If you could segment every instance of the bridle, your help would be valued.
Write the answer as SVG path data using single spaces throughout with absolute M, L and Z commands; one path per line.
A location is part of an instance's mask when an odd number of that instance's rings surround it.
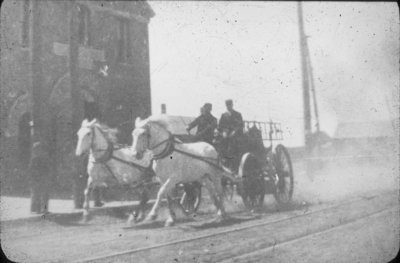
M 113 155 L 114 150 L 117 150 L 121 148 L 114 148 L 113 144 L 108 140 L 106 135 L 105 132 L 96 126 L 92 126 L 94 127 L 91 127 L 92 131 L 91 146 L 92 152 L 104 152 L 103 156 L 97 157 L 96 158 L 93 154 L 94 160 L 94 162 L 97 163 L 103 164 L 107 169 L 110 174 L 116 179 L 118 179 L 116 177 L 109 166 L 108 166 L 107 162 L 112 159 L 128 165 L 137 169 L 142 172 L 145 172 L 152 168 L 152 164 L 150 163 L 149 167 L 146 167 L 133 162 L 130 162 L 117 157 Z M 105 149 L 93 149 L 93 147 L 95 139 L 95 134 L 96 136 L 95 130 L 96 128 L 102 134 L 105 139 L 107 143 L 107 148 Z
M 194 154 L 184 151 L 175 148 L 175 143 L 183 143 L 176 140 L 175 139 L 171 132 L 167 130 L 168 134 L 168 138 L 162 141 L 151 147 L 150 146 L 150 137 L 151 137 L 148 126 L 145 126 L 145 134 L 147 137 L 147 149 L 152 150 L 164 144 L 167 144 L 165 148 L 158 154 L 153 157 L 154 160 L 159 160 L 164 158 L 171 154 L 173 152 L 177 152 L 182 154 L 202 161 L 209 164 L 215 168 L 219 169 L 220 170 L 224 170 L 216 164 L 214 163 L 215 159 L 213 158 L 209 158 L 201 156 L 198 156 Z
M 160 142 L 153 146 L 150 145 L 151 133 L 150 135 L 149 127 L 145 125 L 144 130 L 145 130 L 144 135 L 146 135 L 147 143 L 146 148 L 152 151 L 157 148 L 163 145 L 163 144 L 167 144 L 166 146 L 160 153 L 153 156 L 153 159 L 156 160 L 162 159 L 169 155 L 173 152 L 175 147 L 174 148 L 175 141 L 174 137 L 170 131 L 167 131 L 168 135 L 168 138 Z M 160 125 L 156 123 L 155 123 L 153 124 Z
M 95 162 L 100 163 L 105 163 L 111 159 L 112 158 L 112 154 L 114 150 L 113 144 L 109 142 L 104 132 L 100 129 L 95 126 L 93 126 L 92 128 L 91 126 L 92 132 L 91 145 L 91 149 L 93 153 L 101 152 L 105 152 L 104 153 L 103 155 L 99 157 L 93 156 L 95 160 Z M 107 148 L 105 149 L 93 149 L 93 144 L 94 146 L 96 131 L 95 133 L 96 128 L 103 136 L 107 144 Z

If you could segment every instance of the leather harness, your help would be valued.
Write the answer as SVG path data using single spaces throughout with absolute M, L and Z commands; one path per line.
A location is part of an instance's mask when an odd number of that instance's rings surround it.
M 94 163 L 98 163 L 102 164 L 113 177 L 118 182 L 117 178 L 110 167 L 107 163 L 109 160 L 113 159 L 120 162 L 130 166 L 144 173 L 150 169 L 151 169 L 152 165 L 152 161 L 151 161 L 149 166 L 147 167 L 137 164 L 136 163 L 127 161 L 113 155 L 113 151 L 121 148 L 114 148 L 114 147 L 111 142 L 110 142 L 106 139 L 107 142 L 107 148 L 105 149 L 92 150 L 92 151 L 97 152 L 104 152 L 103 156 L 98 157 L 94 157 L 95 160 Z M 139 187 L 143 185 L 145 185 L 144 180 L 142 180 L 136 184 L 133 188 Z M 91 145 L 93 145 L 95 134 L 95 132 L 93 132 Z M 106 137 L 105 133 L 100 129 L 98 129 L 102 135 L 106 138 Z
M 167 146 L 158 154 L 153 157 L 154 160 L 158 160 L 163 159 L 169 155 L 174 152 L 177 152 L 182 154 L 204 162 L 216 168 L 221 171 L 224 171 L 219 165 L 211 161 L 218 161 L 217 159 L 200 156 L 184 151 L 175 148 L 175 143 L 183 144 L 179 141 L 175 139 L 175 138 L 170 131 L 168 131 L 169 137 L 165 140 L 164 140 L 152 147 L 148 146 L 149 150 L 152 150 L 160 146 L 165 143 L 167 143 Z M 150 136 L 150 135 L 148 131 L 146 131 L 149 140 Z

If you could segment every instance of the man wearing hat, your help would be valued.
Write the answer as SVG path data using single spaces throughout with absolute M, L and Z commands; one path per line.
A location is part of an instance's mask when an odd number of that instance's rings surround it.
M 227 132 L 226 137 L 231 138 L 237 137 L 237 136 L 242 134 L 244 125 L 241 113 L 238 112 L 233 109 L 233 100 L 229 99 L 225 101 L 225 103 L 227 108 L 227 112 L 223 113 L 220 119 L 218 129 L 222 132 Z
M 222 149 L 221 150 L 222 155 L 225 155 L 225 159 L 228 166 L 232 168 L 233 164 L 240 162 L 234 160 L 235 158 L 239 158 L 240 152 L 240 140 L 243 133 L 243 129 L 244 125 L 241 113 L 238 112 L 233 109 L 233 100 L 229 99 L 225 101 L 227 112 L 223 113 L 220 119 L 218 129 L 224 139 L 223 143 L 221 145 Z
M 201 115 L 188 125 L 187 130 L 188 132 L 193 128 L 197 126 L 197 130 L 195 138 L 196 138 L 196 141 L 203 141 L 212 144 L 213 139 L 214 135 L 214 129 L 217 128 L 217 120 L 211 113 L 212 108 L 212 104 L 208 103 L 205 103 L 203 107 L 201 109 Z

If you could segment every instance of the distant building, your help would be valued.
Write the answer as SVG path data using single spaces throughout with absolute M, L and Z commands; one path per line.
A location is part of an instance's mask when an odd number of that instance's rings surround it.
M 21 127 L 29 130 L 29 125 L 24 124 L 31 114 L 38 131 L 55 147 L 55 160 L 59 171 L 70 169 L 75 141 L 74 136 L 82 120 L 83 102 L 79 90 L 81 86 L 87 86 L 94 90 L 106 123 L 121 130 L 120 139 L 122 143 L 130 143 L 130 133 L 133 127 L 132 121 L 138 116 L 145 117 L 151 114 L 151 103 L 148 36 L 148 24 L 154 13 L 146 1 L 65 1 L 7 0 L 2 3 L 1 12 L 1 139 L 10 149 L 19 141 L 28 141 L 19 137 L 29 136 L 29 132 L 21 131 Z
M 333 137 L 333 144 L 336 152 L 346 152 L 362 154 L 370 154 L 372 155 L 381 153 L 385 153 L 385 151 L 389 151 L 394 149 L 396 141 L 396 126 L 396 122 L 388 120 L 389 121 L 360 122 L 346 122 L 339 123 Z

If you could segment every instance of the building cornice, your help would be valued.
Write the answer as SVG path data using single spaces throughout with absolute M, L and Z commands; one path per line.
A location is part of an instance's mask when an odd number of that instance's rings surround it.
M 154 16 L 155 15 L 153 11 L 149 5 L 145 2 L 143 0 L 143 4 L 147 5 L 149 13 L 149 16 L 145 16 L 138 14 L 133 13 L 126 11 L 118 10 L 114 8 L 105 6 L 100 2 L 94 1 L 81 1 L 83 2 L 78 1 L 77 3 L 85 5 L 91 10 L 94 12 L 99 12 L 122 18 L 139 21 L 138 22 L 147 24 L 150 22 L 150 18 Z

